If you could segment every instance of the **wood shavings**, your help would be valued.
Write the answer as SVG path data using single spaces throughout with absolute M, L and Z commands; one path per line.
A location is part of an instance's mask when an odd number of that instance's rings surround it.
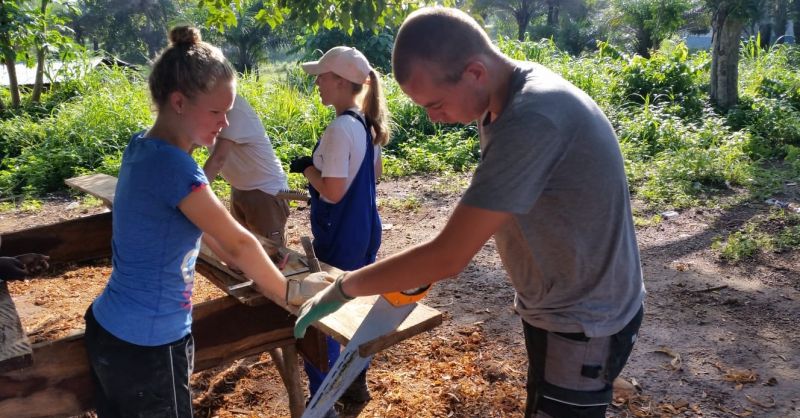
M 745 394 L 745 398 L 750 402 L 755 405 L 761 407 L 765 409 L 769 409 L 774 407 L 776 406 L 776 402 L 772 397 L 768 397 L 769 399 L 768 403 L 764 403 L 754 398 L 749 395 Z
M 654 352 L 666 354 L 672 358 L 670 362 L 670 366 L 674 370 L 680 370 L 682 365 L 682 360 L 680 354 L 676 353 L 670 349 L 666 347 L 661 347 L 661 348 L 654 350 Z
M 733 416 L 740 417 L 748 417 L 753 415 L 753 411 L 746 408 L 741 412 L 737 412 L 725 407 L 725 406 L 721 405 L 717 405 L 717 409 L 728 414 L 735 415 Z

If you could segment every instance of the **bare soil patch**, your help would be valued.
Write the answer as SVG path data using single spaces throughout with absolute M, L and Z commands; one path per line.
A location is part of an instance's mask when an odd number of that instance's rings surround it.
M 738 265 L 724 264 L 710 248 L 711 242 L 769 207 L 757 201 L 724 209 L 691 209 L 657 225 L 638 229 L 647 289 L 646 314 L 640 337 L 622 376 L 637 389 L 618 398 L 608 412 L 608 417 L 800 417 L 800 302 L 800 253 L 769 254 Z M 373 399 L 361 408 L 341 410 L 342 417 L 521 417 L 524 406 L 527 360 L 519 317 L 512 311 L 513 291 L 506 278 L 493 241 L 488 242 L 458 279 L 435 285 L 424 302 L 444 312 L 445 323 L 433 331 L 409 340 L 376 355 L 368 376 Z M 45 278 L 9 284 L 27 332 L 33 341 L 47 341 L 83 329 L 82 314 L 102 288 L 110 271 L 107 260 L 48 273 Z M 247 358 L 227 366 L 195 374 L 193 381 L 198 417 L 288 417 L 288 403 L 281 381 L 267 354 Z M 387 227 L 380 255 L 384 256 L 434 236 L 445 222 L 467 180 L 465 176 L 385 180 L 378 186 L 382 220 Z M 0 212 L 0 233 L 68 219 L 104 209 L 79 205 L 65 194 L 47 199 L 37 212 Z M 291 246 L 300 249 L 299 236 L 308 234 L 306 209 L 293 208 L 290 225 Z M 202 278 L 197 280 L 195 302 L 221 296 L 221 292 Z

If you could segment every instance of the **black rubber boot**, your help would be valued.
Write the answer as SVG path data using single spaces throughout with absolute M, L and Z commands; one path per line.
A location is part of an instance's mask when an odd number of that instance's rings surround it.
M 366 369 L 363 372 L 359 374 L 352 384 L 348 387 L 339 400 L 345 404 L 362 404 L 368 402 L 371 398 L 368 388 L 366 376 Z

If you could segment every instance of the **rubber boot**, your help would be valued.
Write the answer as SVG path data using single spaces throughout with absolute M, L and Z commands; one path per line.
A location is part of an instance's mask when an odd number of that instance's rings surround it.
M 367 384 L 366 373 L 366 369 L 357 376 L 357 377 L 341 396 L 340 401 L 345 404 L 362 404 L 368 402 L 371 398 Z

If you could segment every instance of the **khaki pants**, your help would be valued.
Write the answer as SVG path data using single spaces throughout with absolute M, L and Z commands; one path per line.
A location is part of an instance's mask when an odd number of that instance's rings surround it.
M 276 256 L 279 247 L 285 246 L 286 240 L 285 228 L 289 214 L 289 207 L 286 201 L 259 190 L 242 191 L 231 187 L 231 211 L 234 218 L 247 229 L 268 239 L 270 244 L 266 251 L 271 256 Z

